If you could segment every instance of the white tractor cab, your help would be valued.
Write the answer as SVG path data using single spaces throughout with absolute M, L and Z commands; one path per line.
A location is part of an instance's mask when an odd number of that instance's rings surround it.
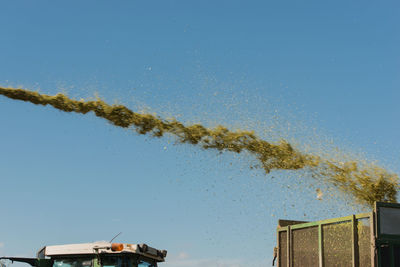
M 160 250 L 150 247 L 145 244 L 129 244 L 100 242 L 93 243 L 73 244 L 63 245 L 47 246 L 41 249 L 37 254 L 37 258 L 0 257 L 0 259 L 27 263 L 35 267 L 157 267 L 158 262 L 164 262 L 167 254 L 167 250 Z

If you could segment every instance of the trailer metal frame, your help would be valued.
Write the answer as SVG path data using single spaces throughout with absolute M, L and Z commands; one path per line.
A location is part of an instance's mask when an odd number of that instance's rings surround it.
M 324 233 L 323 227 L 329 225 L 343 223 L 351 223 L 351 254 L 352 258 L 351 267 L 364 267 L 359 264 L 358 226 L 358 220 L 365 219 L 369 220 L 371 256 L 371 266 L 376 267 L 387 267 L 382 265 L 382 250 L 389 248 L 390 260 L 390 267 L 395 267 L 394 262 L 395 255 L 394 246 L 400 245 L 400 235 L 389 235 L 381 232 L 381 220 L 380 218 L 381 208 L 393 208 L 400 209 L 400 204 L 377 202 L 374 206 L 374 210 L 371 212 L 358 214 L 342 217 L 311 222 L 298 223 L 295 220 L 291 226 L 289 221 L 284 221 L 286 226 L 279 226 L 277 229 L 278 259 L 278 267 L 294 267 L 293 250 L 293 231 L 300 229 L 314 228 L 318 227 L 318 253 L 319 267 L 329 267 L 324 265 L 324 245 L 323 241 Z M 286 243 L 286 251 L 282 251 L 280 240 L 283 233 L 286 233 L 286 240 L 282 243 Z M 283 254 L 286 258 L 282 259 Z

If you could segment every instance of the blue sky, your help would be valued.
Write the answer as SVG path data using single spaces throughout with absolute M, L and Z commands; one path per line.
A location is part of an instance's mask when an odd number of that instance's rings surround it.
M 209 126 L 218 124 L 255 130 L 257 134 L 269 140 L 287 138 L 301 147 L 334 154 L 336 146 L 341 153 L 377 161 L 392 171 L 399 173 L 400 57 L 399 15 L 400 4 L 396 1 L 338 1 L 332 2 L 308 1 L 172 1 L 8 1 L 0 3 L 0 85 L 27 88 L 50 94 L 64 92 L 73 97 L 91 98 L 98 94 L 111 103 L 123 103 L 137 111 L 150 111 L 165 117 L 175 117 L 187 123 L 201 122 Z M 277 218 L 314 220 L 350 214 L 359 210 L 349 205 L 337 192 L 325 191 L 323 201 L 316 200 L 315 187 L 324 187 L 298 172 L 276 172 L 266 175 L 261 170 L 248 168 L 256 162 L 251 157 L 216 153 L 174 143 L 173 138 L 154 139 L 137 135 L 131 130 L 118 129 L 91 115 L 65 114 L 47 107 L 40 107 L 0 98 L 0 181 L 1 187 L 0 254 L 31 256 L 43 245 L 108 240 L 121 231 L 120 242 L 143 242 L 170 251 L 165 266 L 268 266 L 274 244 Z

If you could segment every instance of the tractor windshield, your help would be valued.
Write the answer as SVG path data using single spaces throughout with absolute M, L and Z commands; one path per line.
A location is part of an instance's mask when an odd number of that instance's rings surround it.
M 112 256 L 106 256 L 101 258 L 101 266 L 104 267 L 126 267 L 126 262 L 124 261 L 122 257 Z M 124 262 L 125 264 L 123 264 Z
M 147 262 L 141 261 L 140 261 L 138 265 L 138 267 L 153 267 L 156 266 L 152 264 Z
M 66 259 L 55 259 L 54 262 L 53 267 L 92 267 L 92 259 L 90 258 L 68 258 Z
M 131 257 L 111 256 L 102 256 L 101 259 L 101 267 L 153 267 L 158 266 L 154 263 L 146 260 L 140 259 L 137 258 L 139 257 Z

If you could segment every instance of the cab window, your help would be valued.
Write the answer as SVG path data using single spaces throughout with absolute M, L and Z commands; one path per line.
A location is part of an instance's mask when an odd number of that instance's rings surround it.
M 138 267 L 154 267 L 156 266 L 151 263 L 143 261 L 140 261 L 138 265 Z
M 53 267 L 92 267 L 92 259 L 90 258 L 65 258 L 63 259 L 55 259 L 53 265 Z
M 104 256 L 106 257 L 101 257 L 101 266 L 104 267 L 126 267 L 126 265 L 125 265 L 122 257 L 108 256 Z

